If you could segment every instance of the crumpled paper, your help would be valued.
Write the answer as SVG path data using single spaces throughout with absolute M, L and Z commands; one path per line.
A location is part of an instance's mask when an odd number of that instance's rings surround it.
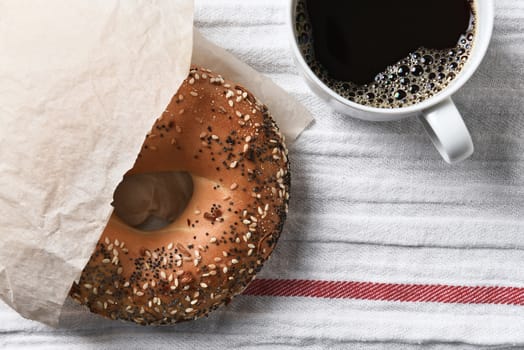
M 187 74 L 190 64 L 192 44 L 193 0 L 98 0 L 82 1 L 60 0 L 0 0 L 0 298 L 25 317 L 53 325 L 57 324 L 61 308 L 73 281 L 78 278 L 110 216 L 113 191 L 126 171 L 133 165 L 146 132 L 161 113 Z
M 196 31 L 192 32 L 193 0 L 137 0 L 132 3 L 118 0 L 92 0 L 88 2 L 75 2 L 68 0 L 0 0 L 0 52 L 10 53 L 0 56 L 0 209 L 0 297 L 24 317 L 56 326 L 71 284 L 78 278 L 110 216 L 113 193 L 125 173 L 133 165 L 145 135 L 188 73 L 192 50 L 192 63 L 211 69 L 245 86 L 267 105 L 290 144 L 313 119 L 302 105 L 274 83 L 228 53 L 205 39 Z

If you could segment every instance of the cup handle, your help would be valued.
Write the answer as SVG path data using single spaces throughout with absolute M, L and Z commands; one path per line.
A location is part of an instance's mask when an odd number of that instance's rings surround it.
M 450 164 L 464 160 L 470 156 L 474 150 L 473 143 L 469 132 L 463 120 L 461 115 L 457 109 L 451 98 L 448 98 L 438 104 L 427 109 L 422 112 L 420 119 L 426 131 L 434 145 L 446 162 Z

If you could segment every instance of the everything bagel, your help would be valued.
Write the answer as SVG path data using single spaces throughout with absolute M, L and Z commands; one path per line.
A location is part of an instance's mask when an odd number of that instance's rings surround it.
M 188 77 L 147 136 L 133 168 L 124 176 L 128 177 L 156 173 L 181 172 L 188 174 L 193 187 L 188 203 L 166 227 L 152 231 L 144 231 L 123 221 L 121 217 L 114 212 L 78 282 L 73 285 L 70 294 L 73 299 L 86 306 L 93 312 L 112 319 L 128 320 L 141 324 L 168 324 L 198 318 L 229 302 L 232 297 L 242 292 L 260 269 L 273 250 L 281 232 L 288 208 L 290 179 L 286 149 L 284 139 L 265 106 L 243 87 L 228 81 L 206 69 L 193 67 Z

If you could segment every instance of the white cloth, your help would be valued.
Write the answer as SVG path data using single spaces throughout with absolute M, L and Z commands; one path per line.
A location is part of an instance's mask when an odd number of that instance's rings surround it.
M 393 283 L 506 286 L 524 287 L 524 167 L 524 0 L 498 0 L 493 41 L 485 60 L 477 73 L 454 99 L 472 133 L 476 148 L 473 158 L 451 167 L 441 160 L 416 119 L 387 123 L 368 123 L 334 113 L 309 91 L 295 69 L 287 40 L 285 13 L 288 0 L 197 0 L 196 24 L 205 36 L 271 78 L 303 102 L 314 114 L 316 121 L 291 147 L 292 195 L 289 220 L 273 257 L 260 274 L 260 278 L 366 281 Z M 226 308 L 214 313 L 208 318 L 171 327 L 148 328 L 104 320 L 73 305 L 66 306 L 59 331 L 23 319 L 4 306 L 0 306 L 0 347 L 81 348 L 250 348 L 302 347 L 306 348 L 409 349 L 428 343 L 430 348 L 474 349 L 481 345 L 524 345 L 524 306 L 389 302 L 364 300 L 239 296 Z

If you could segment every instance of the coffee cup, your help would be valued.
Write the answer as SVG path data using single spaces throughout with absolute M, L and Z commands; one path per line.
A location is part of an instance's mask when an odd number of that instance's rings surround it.
M 294 59 L 299 71 L 312 91 L 336 111 L 348 116 L 370 121 L 392 121 L 410 117 L 418 117 L 422 123 L 429 137 L 444 160 L 449 163 L 459 162 L 469 157 L 474 151 L 472 139 L 460 113 L 453 102 L 452 97 L 469 79 L 473 75 L 480 64 L 487 50 L 491 38 L 494 19 L 494 0 L 472 0 L 475 13 L 475 30 L 471 42 L 471 47 L 467 58 L 460 70 L 448 84 L 435 94 L 410 105 L 402 106 L 382 106 L 378 107 L 358 103 L 337 92 L 315 73 L 305 58 L 297 39 L 297 2 L 303 0 L 290 0 L 287 17 L 288 32 Z

